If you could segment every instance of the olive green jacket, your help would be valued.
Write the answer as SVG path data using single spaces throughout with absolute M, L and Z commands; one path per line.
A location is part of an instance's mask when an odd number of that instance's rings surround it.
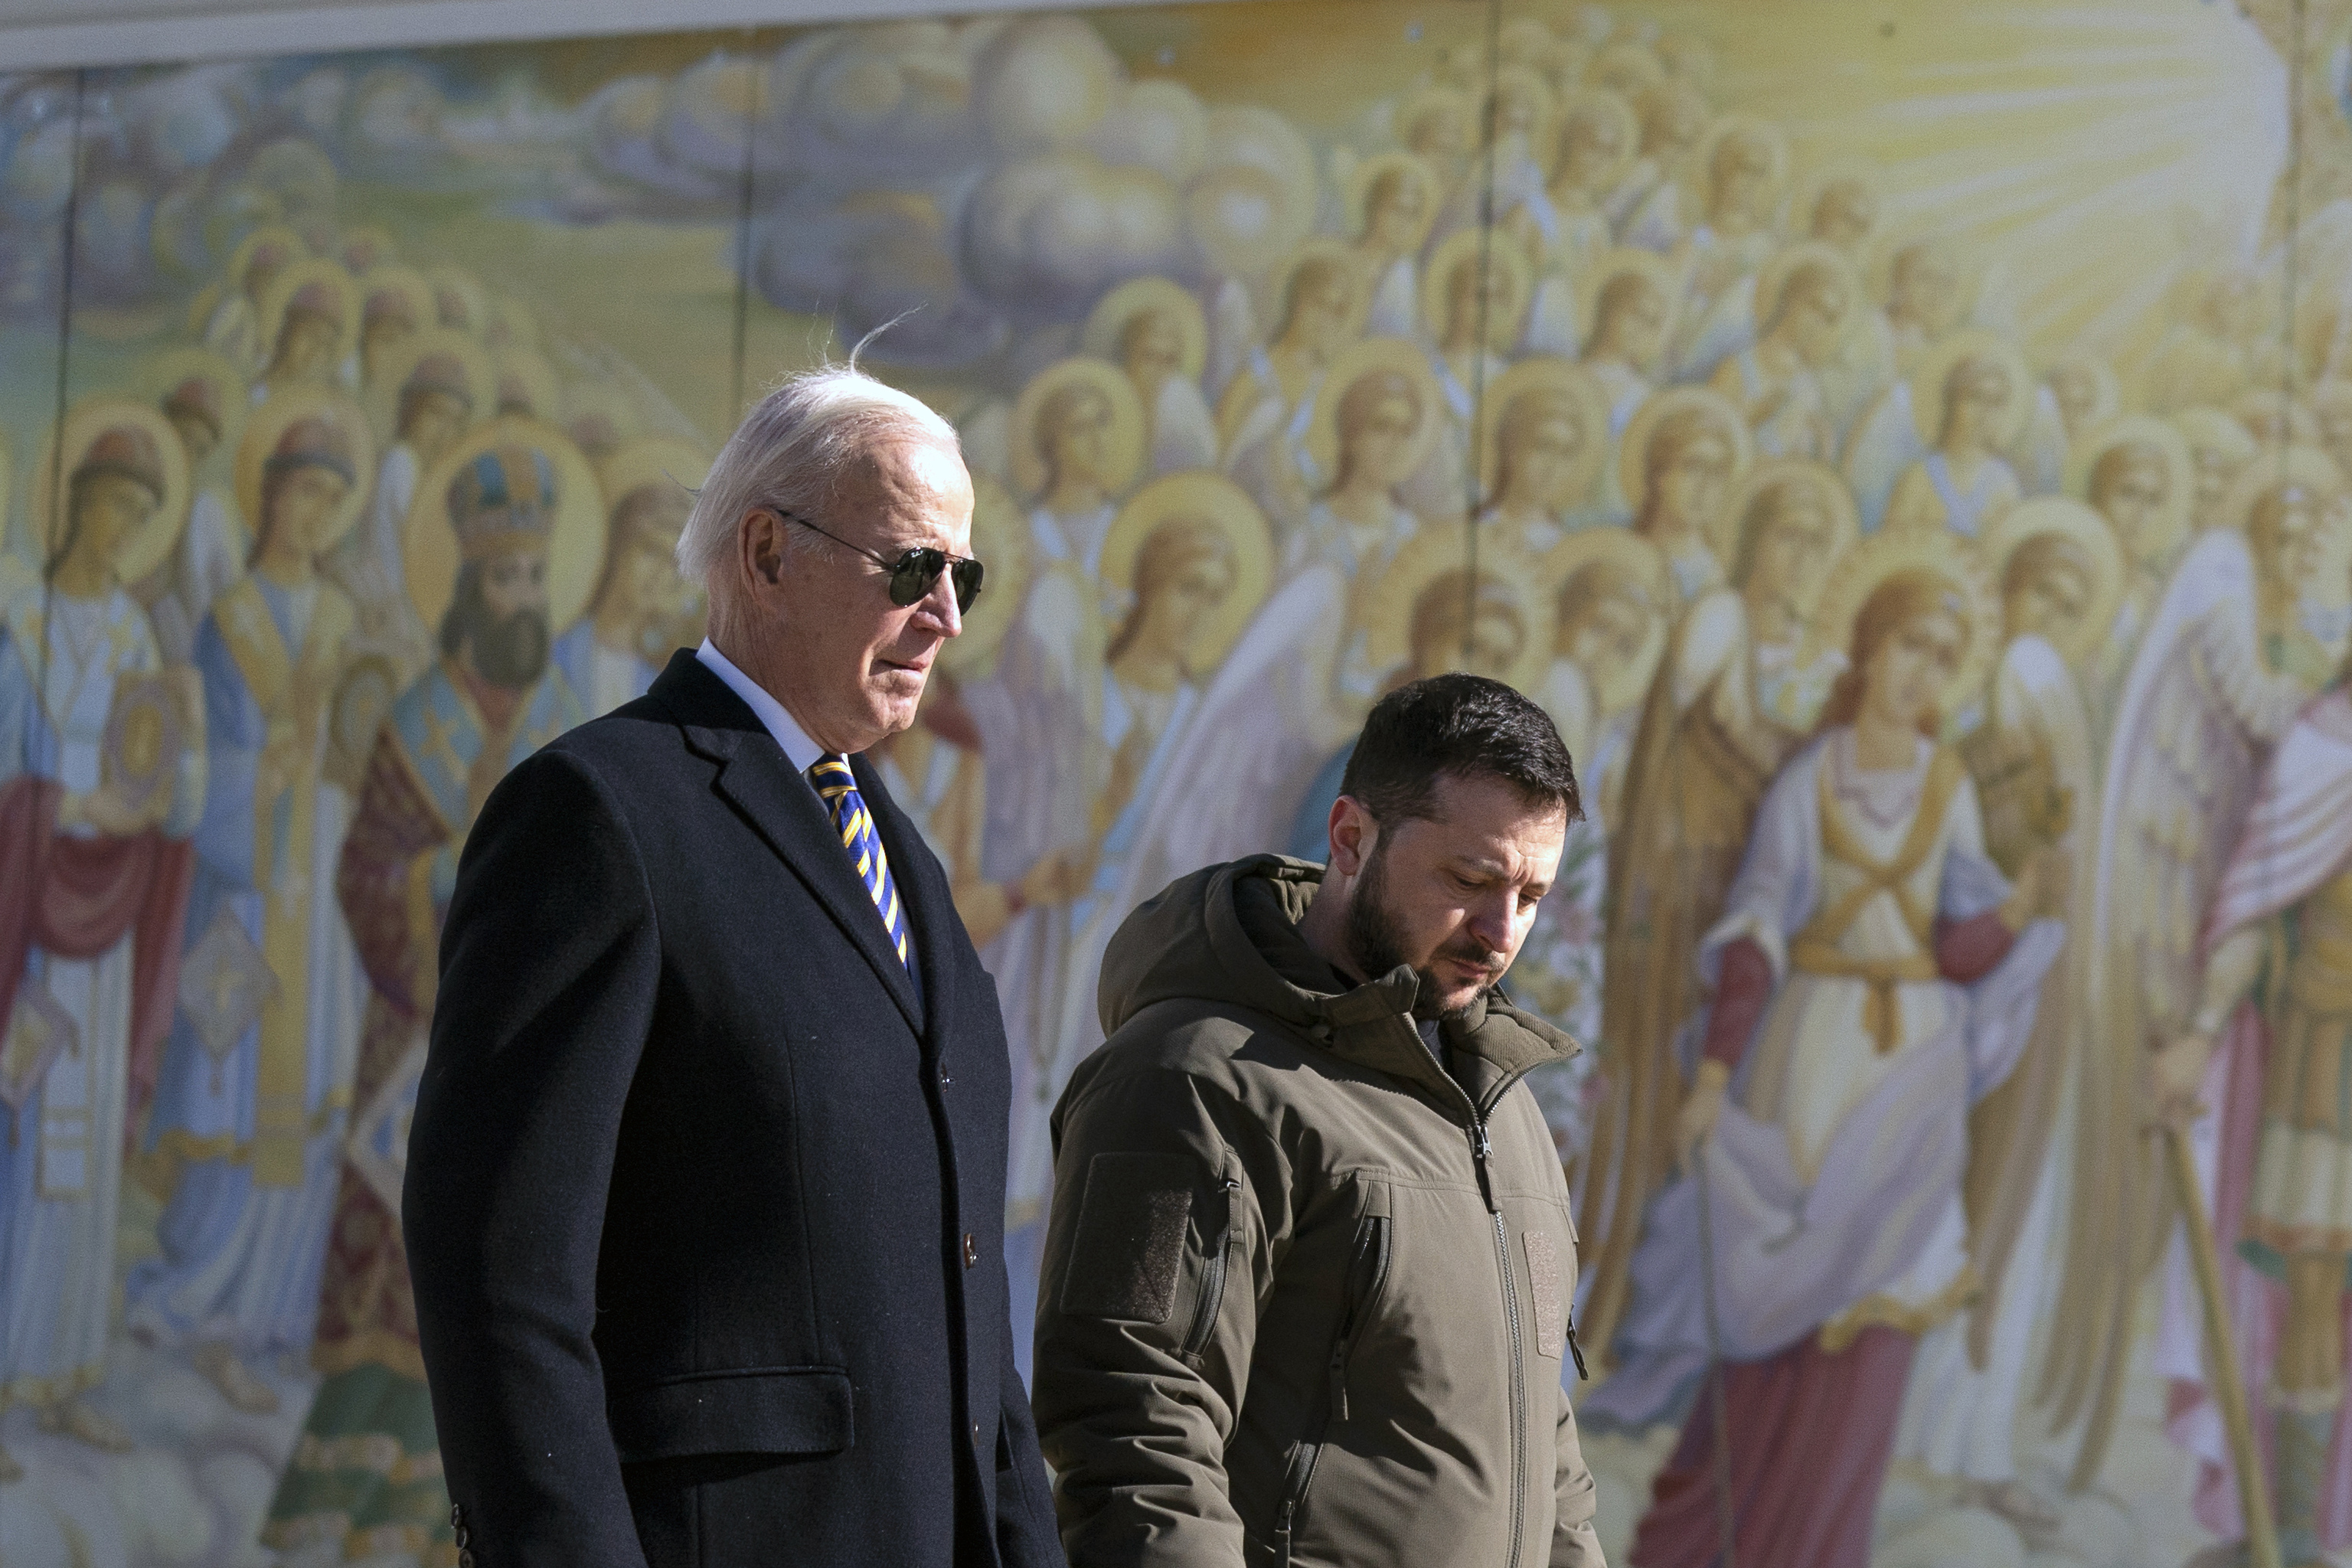
M 1560 1377 L 1575 1268 L 1570 1201 L 1549 1131 L 1521 1076 L 1577 1049 L 1562 1034 L 1496 999 L 1444 1029 L 1459 1083 L 1425 1046 L 1410 1016 L 1418 984 L 1408 968 L 1349 990 L 1297 934 L 1321 868 L 1266 855 L 1187 876 L 1135 911 L 1108 947 L 1098 995 L 1108 1042 L 1078 1067 L 1055 1114 L 1055 1189 L 1040 1289 L 1034 1403 L 1072 1568 L 1289 1564 L 1360 1568 L 1600 1568 L 1593 1494 Z

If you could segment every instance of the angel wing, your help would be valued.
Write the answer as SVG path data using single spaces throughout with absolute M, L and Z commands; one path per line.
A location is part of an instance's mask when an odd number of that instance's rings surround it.
M 1897 480 L 1905 469 L 1926 455 L 1927 448 L 1916 433 L 1908 383 L 1897 378 L 1878 396 L 1854 426 L 1848 437 L 1842 466 L 1855 499 L 1864 533 L 1873 533 L 1882 525 Z
M 2063 1083 L 2081 1073 L 2092 879 L 2077 874 L 2067 920 L 2069 939 L 2042 989 L 2032 1034 L 2016 1070 L 1969 1112 L 1969 1160 L 1964 1186 L 1969 1255 L 1986 1285 L 1968 1326 L 1971 1359 L 1985 1365 L 2003 1285 L 2052 1152 L 2052 1135 Z M 1995 676 L 1984 726 L 1960 744 L 1981 804 L 1989 852 L 2009 876 L 2047 846 L 2061 846 L 2079 862 L 2096 841 L 2095 770 L 2088 713 L 2077 680 L 2058 652 L 2040 637 L 2021 637 L 2011 644 Z M 2085 1121 L 2129 1114 L 2115 1094 L 2104 1093 L 2077 1096 L 2076 1114 Z
M 987 782 L 983 873 L 991 881 L 1018 880 L 1041 853 L 1083 838 L 1105 764 L 1100 741 L 1104 632 L 1087 584 L 1066 566 L 1055 565 L 1042 573 L 1028 593 L 1019 618 L 1006 635 L 995 669 L 966 691 L 965 700 L 982 731 Z
M 2259 651 L 2254 562 L 2243 537 L 2218 529 L 2202 536 L 2179 565 L 2130 671 L 2108 752 L 2110 771 L 2101 806 L 2085 1006 L 2097 1032 L 2086 1049 L 2084 1091 L 2130 1107 L 2126 1114 L 2094 1122 L 2075 1149 L 2074 1210 L 2044 1394 L 2062 1427 L 2090 1415 L 2074 1476 L 2085 1484 L 2103 1457 L 2120 1395 L 2132 1301 L 2168 1234 L 2172 1211 L 2146 1140 L 2138 1136 L 2137 1098 L 2148 1047 L 2184 1030 L 2199 1001 L 2200 928 L 2231 847 L 2242 829 L 2263 758 L 2309 694 L 2294 676 L 2271 671 Z
M 1322 761 L 1354 733 L 1362 715 L 1357 705 L 1338 694 L 1335 681 L 1346 617 L 1347 583 L 1336 568 L 1319 565 L 1304 571 L 1268 598 L 1213 678 L 1184 741 L 1171 756 L 1158 788 L 1160 803 L 1128 862 L 1123 897 L 1132 908 L 1176 879 L 1203 866 L 1284 848 L 1299 800 Z
M 1686 335 L 1673 378 L 1687 382 L 1705 382 L 1723 361 L 1753 346 L 1757 337 L 1756 301 L 1757 279 L 1752 274 L 1734 279 L 1711 300 Z
M 1213 295 L 1209 314 L 1209 353 L 1204 376 L 1206 393 L 1212 403 L 1220 397 L 1261 340 L 1248 289 L 1239 279 L 1229 276 L 1220 279 Z
M 1670 1129 L 1685 1087 L 1675 1058 L 1675 1038 L 1704 1001 L 1694 959 L 1700 937 L 1719 914 L 1767 787 L 1792 739 L 1752 711 L 1747 624 L 1737 594 L 1717 590 L 1692 606 L 1652 683 L 1633 743 L 1622 821 L 1609 826 L 1601 1016 L 1608 1032 L 1596 1055 L 1608 1083 L 1593 1129 L 1589 1174 L 1579 1196 L 1585 1295 L 1578 1311 L 1591 1343 L 1608 1354 L 1630 1298 L 1631 1268 L 1651 1198 L 1664 1183 L 1674 1160 Z
M 2047 385 L 2036 389 L 2032 411 L 2017 441 L 2010 447 L 2009 458 L 2024 494 L 2030 496 L 2059 493 L 2062 487 L 2067 452 L 2067 435 L 2054 396 Z
M 1154 474 L 1167 474 L 1189 469 L 1215 468 L 1218 446 L 1213 416 L 1196 384 L 1179 374 L 1162 382 L 1152 412 L 1151 468 Z

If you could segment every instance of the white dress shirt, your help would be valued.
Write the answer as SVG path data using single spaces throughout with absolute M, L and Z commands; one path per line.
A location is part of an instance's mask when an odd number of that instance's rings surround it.
M 695 657 L 750 706 L 783 752 L 794 770 L 803 774 L 827 754 L 811 739 L 776 699 L 740 670 L 706 637 L 698 649 Z

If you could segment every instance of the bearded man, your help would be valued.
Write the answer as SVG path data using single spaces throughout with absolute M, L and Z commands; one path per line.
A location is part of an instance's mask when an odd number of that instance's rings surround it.
M 1574 1239 L 1562 1167 L 1525 1074 L 1575 1052 L 1565 1035 L 1508 1004 L 1495 987 L 1527 937 L 1581 805 L 1570 756 L 1543 710 L 1498 681 L 1456 672 L 1407 684 L 1373 708 L 1328 817 L 1328 868 L 1266 855 L 1192 873 L 1137 910 L 1108 949 L 1099 993 L 1109 1040 L 1077 1068 L 1054 1116 L 1056 1165 L 1037 1321 L 1035 1411 L 1072 1566 L 1339 1561 L 1375 1568 L 1448 1562 L 1600 1567 L 1594 1493 L 1559 1373 L 1571 1355 Z

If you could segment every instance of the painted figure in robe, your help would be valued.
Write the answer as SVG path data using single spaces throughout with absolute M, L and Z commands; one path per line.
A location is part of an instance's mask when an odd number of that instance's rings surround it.
M 1724 910 L 1696 954 L 1713 996 L 1685 1040 L 1693 1080 L 1675 1120 L 1682 1174 L 1661 1193 L 1634 1272 L 1638 1302 L 1622 1338 L 1633 1353 L 1585 1407 L 1603 1422 L 1647 1419 L 1697 1373 L 1720 1380 L 1730 1507 L 1739 1561 L 1769 1568 L 1863 1568 L 1908 1372 L 1920 1337 L 1958 1310 L 1977 1289 L 1961 1194 L 1971 1152 L 1962 1113 L 2007 1079 L 2031 1035 L 2039 992 L 2063 935 L 2060 878 L 2040 856 L 2011 883 L 1986 853 L 1976 794 L 1958 756 L 1936 742 L 1940 711 L 1982 678 L 1995 631 L 1966 557 L 1950 549 L 1859 555 L 1847 667 L 1816 735 L 1773 780 Z M 1722 1550 L 1713 1404 L 1696 1404 L 1637 1529 L 1629 1561 L 1646 1568 L 1712 1563 Z
M 35 516 L 50 519 L 46 569 L 37 577 L 0 576 L 0 1087 L 9 1133 L 0 1155 L 0 1404 L 31 1405 L 41 1428 L 111 1453 L 130 1449 L 130 1434 L 82 1397 L 103 1377 L 113 1310 L 117 1230 L 127 1144 L 173 1013 L 191 858 L 185 840 L 204 807 L 204 707 L 182 672 L 165 672 L 145 613 L 123 585 L 169 558 L 188 504 L 188 478 L 178 439 L 160 413 L 146 404 L 104 397 L 71 409 L 35 479 Z M 23 1474 L 16 1461 L 0 1451 L 0 1479 Z
M 144 1339 L 186 1349 L 198 1371 L 239 1411 L 270 1414 L 279 1400 L 254 1363 L 308 1349 L 345 1133 L 364 994 L 356 955 L 333 886 L 353 803 L 324 775 L 329 711 L 357 620 L 348 598 L 320 573 L 321 559 L 356 519 L 373 473 L 373 443 L 360 406 L 339 393 L 312 389 L 280 395 L 256 413 L 239 447 L 238 478 L 257 518 L 253 568 L 215 599 L 196 636 L 195 659 L 206 703 L 208 795 L 195 839 L 198 865 L 183 966 L 215 984 L 210 1005 L 185 1005 L 168 1044 L 145 1141 L 151 1182 L 166 1201 L 157 1226 L 160 1255 L 134 1268 L 125 1287 L 128 1321 Z M 243 1002 L 249 974 L 266 992 L 257 1011 Z
M 453 1538 L 398 1219 L 407 1129 L 435 992 L 439 927 L 453 892 L 462 841 L 490 791 L 510 768 L 581 720 L 578 702 L 549 659 L 549 553 L 565 506 L 547 449 L 475 437 L 424 523 L 454 532 L 458 564 L 446 609 L 438 613 L 442 657 L 398 698 L 378 735 L 335 879 L 370 990 L 352 1091 L 353 1126 L 336 1194 L 311 1360 L 323 1378 L 271 1507 L 263 1542 L 283 1552 L 340 1539 L 346 1557 L 451 1551 Z

